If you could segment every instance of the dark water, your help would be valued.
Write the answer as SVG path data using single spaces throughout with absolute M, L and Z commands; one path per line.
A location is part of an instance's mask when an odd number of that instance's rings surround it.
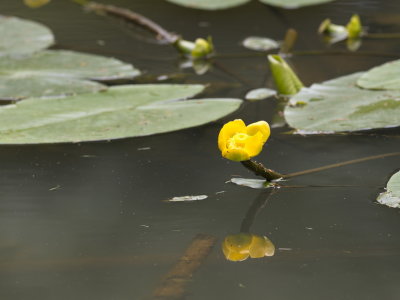
M 288 184 L 299 187 L 281 189 L 268 198 L 268 202 L 253 221 L 251 233 L 269 236 L 276 248 L 275 256 L 233 263 L 225 259 L 220 246 L 226 235 L 239 232 L 241 223 L 252 203 L 267 198 L 269 192 L 240 187 L 225 182 L 234 175 L 255 178 L 240 165 L 221 158 L 216 146 L 216 137 L 222 124 L 232 118 L 242 118 L 247 122 L 263 119 L 272 121 L 276 104 L 273 99 L 245 104 L 241 110 L 221 121 L 189 130 L 147 137 L 95 143 L 0 147 L 0 299 L 78 299 L 111 300 L 150 299 L 161 279 L 176 263 L 197 234 L 208 234 L 218 238 L 214 248 L 185 286 L 185 299 L 400 299 L 400 212 L 377 204 L 373 201 L 382 190 L 391 174 L 400 168 L 400 157 L 393 157 L 356 164 L 294 178 Z M 119 0 L 111 3 L 140 12 L 189 39 L 212 34 L 219 54 L 218 65 L 206 74 L 198 77 L 191 69 L 179 69 L 179 58 L 172 48 L 156 44 L 151 35 L 115 20 L 84 12 L 70 1 L 57 1 L 35 11 L 23 6 L 22 1 L 1 0 L 0 13 L 37 20 L 50 27 L 56 35 L 57 47 L 113 56 L 132 63 L 150 76 L 175 74 L 179 82 L 212 82 L 208 96 L 243 97 L 248 90 L 266 85 L 273 87 L 265 58 L 243 49 L 239 44 L 244 37 L 255 35 L 281 39 L 288 27 L 298 29 L 299 37 L 291 63 L 305 83 L 309 84 L 365 69 L 400 56 L 400 40 L 365 40 L 357 55 L 347 52 L 344 44 L 335 45 L 328 49 L 321 42 L 315 32 L 321 20 L 328 17 L 340 24 L 345 24 L 352 13 L 358 13 L 371 32 L 400 32 L 400 5 L 395 1 L 341 1 L 289 11 L 274 9 L 254 1 L 246 6 L 219 12 L 208 12 L 186 9 L 158 0 L 127 1 Z M 283 173 L 293 172 L 366 156 L 399 151 L 399 129 L 350 135 L 304 137 L 284 134 L 289 128 L 276 128 L 258 160 Z M 207 200 L 189 203 L 168 203 L 161 201 L 175 196 L 208 194 Z M 310 50 L 323 50 L 325 55 L 303 55 Z

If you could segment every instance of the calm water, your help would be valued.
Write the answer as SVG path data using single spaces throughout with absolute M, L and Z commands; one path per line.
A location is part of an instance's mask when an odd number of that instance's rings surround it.
M 216 147 L 217 132 L 225 121 L 239 117 L 248 122 L 264 119 L 271 122 L 277 103 L 270 99 L 243 105 L 242 109 L 226 119 L 202 127 L 154 136 L 95 143 L 0 147 L 0 299 L 81 300 L 93 299 L 100 300 L 150 299 L 163 277 L 176 263 L 198 233 L 218 238 L 213 249 L 185 286 L 185 299 L 400 299 L 400 212 L 377 204 L 373 201 L 382 190 L 391 174 L 400 168 L 400 157 L 385 158 L 294 178 L 288 184 L 298 187 L 281 189 L 268 198 L 268 202 L 253 221 L 251 233 L 269 236 L 276 248 L 275 256 L 234 263 L 225 259 L 220 246 L 225 236 L 239 232 L 242 221 L 253 202 L 266 199 L 270 193 L 226 183 L 233 175 L 255 178 L 239 164 L 222 159 Z M 206 75 L 198 76 L 191 69 L 179 69 L 179 58 L 172 48 L 156 44 L 151 35 L 115 20 L 84 12 L 70 1 L 57 1 L 38 10 L 31 10 L 14 0 L 1 0 L 0 14 L 13 15 L 40 21 L 53 29 L 57 39 L 57 47 L 112 56 L 132 63 L 150 76 L 174 74 L 175 81 L 213 83 L 206 95 L 242 98 L 249 89 L 266 86 L 273 87 L 265 58 L 243 49 L 239 44 L 246 36 L 255 35 L 281 39 L 288 27 L 297 28 L 300 37 L 294 49 L 300 53 L 289 60 L 307 85 L 364 69 L 400 57 L 400 40 L 365 40 L 357 55 L 346 52 L 344 43 L 326 48 L 314 31 L 325 17 L 344 25 L 352 13 L 359 13 L 370 32 L 400 32 L 400 5 L 395 1 L 337 1 L 329 4 L 288 11 L 270 8 L 255 1 L 242 7 L 219 12 L 208 12 L 185 9 L 159 0 L 116 0 L 112 3 L 144 14 L 189 39 L 212 34 L 219 56 L 216 65 Z M 289 128 L 275 128 L 259 160 L 282 173 L 293 172 L 356 158 L 399 151 L 399 129 L 343 136 L 296 136 L 284 134 Z M 208 194 L 207 200 L 190 203 L 167 203 L 162 201 L 175 196 Z M 309 50 L 323 50 L 325 55 L 303 55 Z

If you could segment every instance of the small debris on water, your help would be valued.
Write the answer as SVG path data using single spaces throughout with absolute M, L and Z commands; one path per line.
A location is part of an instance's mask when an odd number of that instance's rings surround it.
M 203 200 L 209 197 L 206 195 L 187 195 L 189 196 L 184 196 L 174 197 L 170 199 L 166 200 L 164 201 L 166 202 L 185 202 L 196 201 Z
M 148 228 L 151 226 L 143 224 L 139 226 L 143 227 Z
M 225 191 L 220 191 L 215 193 L 216 195 L 221 194 L 227 192 Z
M 283 251 L 290 251 L 293 249 L 291 248 L 278 248 L 278 250 Z
M 53 191 L 58 190 L 62 187 L 59 185 L 57 185 L 49 189 L 49 191 Z
M 137 148 L 138 151 L 142 151 L 151 150 L 151 147 L 140 147 L 142 148 Z

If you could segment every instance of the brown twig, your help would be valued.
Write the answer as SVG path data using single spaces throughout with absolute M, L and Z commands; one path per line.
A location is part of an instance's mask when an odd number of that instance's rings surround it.
M 118 7 L 111 5 L 105 5 L 100 3 L 94 2 L 89 2 L 83 6 L 92 11 L 114 15 L 125 19 L 140 25 L 146 28 L 156 34 L 160 39 L 164 39 L 168 43 L 173 44 L 179 39 L 178 35 L 171 33 L 166 30 L 158 24 L 144 16 L 132 11 L 128 9 Z

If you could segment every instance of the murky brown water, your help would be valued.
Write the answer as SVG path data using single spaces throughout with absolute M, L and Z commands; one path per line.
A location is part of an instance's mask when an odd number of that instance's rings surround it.
M 76 300 L 149 299 L 163 277 L 178 261 L 197 234 L 207 234 L 218 238 L 214 248 L 185 287 L 186 299 L 398 299 L 400 294 L 400 211 L 378 205 L 374 201 L 392 173 L 400 167 L 400 157 L 393 157 L 342 167 L 292 179 L 290 184 L 303 187 L 281 189 L 269 197 L 267 205 L 259 211 L 251 228 L 252 233 L 268 236 L 276 247 L 275 256 L 233 263 L 224 259 L 220 245 L 226 235 L 239 232 L 242 221 L 252 203 L 268 196 L 267 192 L 224 183 L 234 175 L 255 178 L 239 164 L 222 159 L 216 147 L 216 136 L 223 121 L 239 117 L 247 122 L 272 119 L 276 103 L 272 99 L 246 104 L 235 114 L 224 120 L 197 128 L 161 135 L 97 143 L 0 147 L 0 299 Z M 290 11 L 271 8 L 255 1 L 245 6 L 220 12 L 205 12 L 181 8 L 160 0 L 112 1 L 115 5 L 130 8 L 147 16 L 189 39 L 212 34 L 219 56 L 218 65 L 205 75 L 197 76 L 189 69 L 179 70 L 179 58 L 172 47 L 155 44 L 151 36 L 111 19 L 84 12 L 70 1 L 57 1 L 38 10 L 31 10 L 23 6 L 22 1 L 1 0 L 0 13 L 38 20 L 53 29 L 57 39 L 57 47 L 113 56 L 132 63 L 150 75 L 177 74 L 178 82 L 212 82 L 208 95 L 242 98 L 249 89 L 272 84 L 265 57 L 253 54 L 240 46 L 242 39 L 253 34 L 281 39 L 289 26 L 300 32 L 295 51 L 323 50 L 330 52 L 345 51 L 345 44 L 339 44 L 326 49 L 315 32 L 322 19 L 329 17 L 339 24 L 345 24 L 352 13 L 357 12 L 371 32 L 400 32 L 400 5 L 395 1 L 342 1 Z M 400 132 L 396 129 L 350 136 L 306 137 L 281 134 L 289 128 L 276 128 L 258 160 L 283 173 L 298 171 L 347 160 L 399 150 Z M 295 55 L 289 60 L 305 83 L 309 84 L 365 69 L 400 56 L 400 40 L 366 40 L 357 54 Z M 190 203 L 168 203 L 161 201 L 175 196 L 208 194 L 207 200 Z

